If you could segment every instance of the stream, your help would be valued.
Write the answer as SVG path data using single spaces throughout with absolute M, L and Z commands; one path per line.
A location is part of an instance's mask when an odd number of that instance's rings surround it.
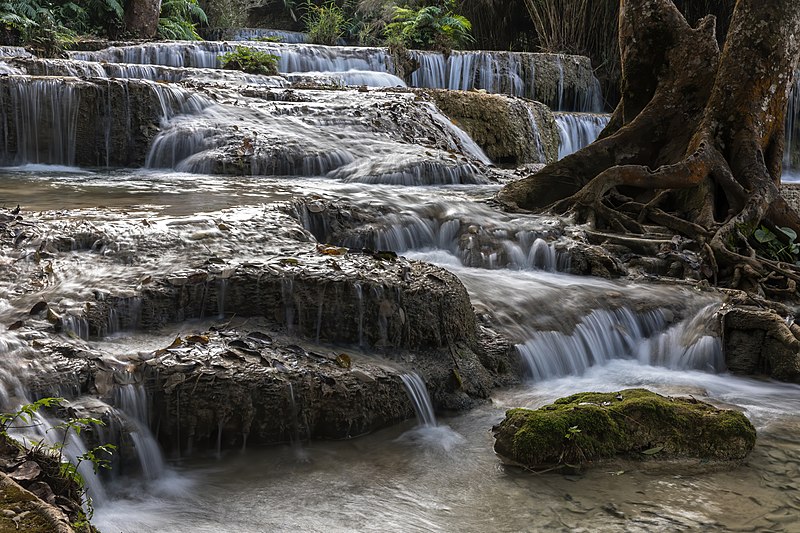
M 106 484 L 108 499 L 97 505 L 94 522 L 102 531 L 239 531 L 647 531 L 704 530 L 735 531 L 792 530 L 800 504 L 800 426 L 800 386 L 730 376 L 719 368 L 709 372 L 644 364 L 641 351 L 658 345 L 638 338 L 637 358 L 612 356 L 596 364 L 583 365 L 575 375 L 545 374 L 525 386 L 495 393 L 491 402 L 461 415 L 440 418 L 438 426 L 414 427 L 414 421 L 351 440 L 302 442 L 287 446 L 195 456 L 171 460 L 167 469 L 157 480 L 118 478 Z M 693 477 L 647 472 L 635 465 L 595 469 L 580 478 L 555 474 L 538 475 L 503 467 L 493 453 L 490 427 L 500 421 L 507 407 L 535 407 L 580 390 L 608 391 L 644 386 L 665 394 L 689 395 L 744 410 L 759 430 L 759 441 L 748 463 L 741 468 Z M 241 216 L 252 206 L 309 194 L 364 204 L 390 199 L 404 209 L 449 205 L 454 211 L 478 221 L 489 214 L 480 202 L 470 211 L 467 202 L 490 196 L 497 186 L 431 187 L 397 187 L 343 183 L 327 180 L 278 180 L 154 173 L 150 171 L 79 171 L 48 166 L 5 171 L 2 191 L 26 191 L 27 210 L 58 210 L 66 216 L 100 211 L 107 223 L 125 219 L 133 212 L 146 212 L 151 219 L 193 217 L 208 211 L 230 217 Z M 623 291 L 631 302 L 656 298 L 676 301 L 699 312 L 710 298 L 679 288 L 626 284 L 534 270 L 492 270 L 464 267 L 450 251 L 427 246 L 406 254 L 451 268 L 464 282 L 477 309 L 491 309 L 510 330 L 524 337 L 527 313 L 550 312 L 582 317 L 607 305 L 608 294 Z M 122 333 L 100 343 L 117 354 L 162 346 L 181 326 L 149 336 Z M 595 334 L 607 336 L 614 326 L 600 323 Z M 699 355 L 713 362 L 713 348 Z M 557 294 L 558 306 L 547 307 Z
M 21 60 L 2 64 L 0 206 L 11 209 L 18 203 L 25 221 L 43 227 L 42 244 L 61 230 L 79 235 L 68 247 L 20 258 L 11 246 L 0 255 L 0 366 L 0 408 L 13 408 L 26 400 L 26 380 L 40 368 L 9 326 L 42 299 L 65 311 L 60 337 L 102 352 L 116 373 L 116 410 L 133 440 L 141 472 L 115 471 L 88 484 L 96 505 L 93 522 L 102 532 L 425 531 L 469 532 L 562 531 L 800 531 L 800 386 L 727 374 L 720 340 L 709 327 L 721 298 L 687 284 L 617 281 L 566 274 L 569 259 L 560 249 L 566 231 L 557 219 L 499 212 L 490 200 L 515 171 L 495 168 L 481 147 L 432 103 L 412 93 L 395 74 L 392 57 L 384 49 L 310 46 L 293 37 L 293 43 L 252 44 L 280 55 L 283 77 L 251 77 L 218 69 L 218 54 L 233 48 L 227 43 L 152 43 L 71 54 L 71 60 Z M 139 288 L 156 276 L 167 278 L 199 263 L 244 264 L 293 253 L 292 242 L 332 230 L 310 218 L 309 202 L 341 205 L 344 212 L 373 218 L 336 235 L 335 245 L 386 250 L 448 269 L 463 283 L 478 318 L 514 342 L 526 378 L 522 385 L 493 391 L 490 399 L 463 413 L 435 413 L 423 380 L 409 369 L 403 376 L 419 418 L 346 441 L 307 440 L 294 420 L 290 444 L 267 447 L 224 448 L 220 422 L 216 449 L 181 454 L 181 444 L 166 458 L 148 424 L 148 398 L 127 368 L 177 338 L 237 319 L 225 305 L 225 278 L 220 278 L 217 314 L 148 331 L 122 326 L 114 308 L 101 335 L 89 336 L 83 305 L 117 289 Z M 744 466 L 705 474 L 681 475 L 649 463 L 610 463 L 580 475 L 538 474 L 502 465 L 493 452 L 492 428 L 511 407 L 537 407 L 578 391 L 612 391 L 642 386 L 663 394 L 688 396 L 743 411 L 758 429 L 757 445 Z M 598 85 L 584 57 L 458 51 L 446 59 L 440 54 L 411 51 L 421 67 L 408 81 L 410 86 L 537 97 L 559 112 L 549 120 L 559 146 L 551 146 L 552 157 L 564 157 L 593 141 L 607 122 Z M 536 137 L 536 157 L 544 155 L 535 109 L 526 102 L 520 123 Z M 787 141 L 797 149 L 800 106 L 794 105 Z M 360 341 L 358 356 L 379 366 L 387 361 Z M 81 109 L 92 109 L 95 132 L 76 127 Z M 288 88 L 293 81 L 323 81 L 332 87 L 305 90 Z M 786 181 L 800 181 L 799 165 L 787 152 Z M 278 207 L 294 206 L 298 219 L 277 218 Z M 53 260 L 45 283 L 35 284 L 48 258 Z M 286 390 L 295 416 L 295 389 Z M 22 54 L 8 47 L 0 55 Z

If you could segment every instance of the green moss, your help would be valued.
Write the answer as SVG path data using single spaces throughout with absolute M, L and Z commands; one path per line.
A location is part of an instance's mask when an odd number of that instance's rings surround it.
M 755 444 L 756 433 L 752 425 L 741 412 L 720 409 L 696 400 L 664 397 L 643 389 L 629 389 L 616 393 L 581 393 L 557 400 L 552 404 L 536 410 L 514 409 L 507 412 L 505 420 L 495 430 L 497 453 L 529 466 L 537 467 L 568 463 L 581 464 L 621 455 L 636 458 L 694 458 L 718 461 L 741 461 Z M 571 427 L 577 427 L 581 432 L 570 432 Z M 648 454 L 641 453 L 653 449 L 659 451 Z
M 33 503 L 35 498 L 13 485 L 5 485 L 0 492 L 0 533 L 7 533 L 23 531 L 30 533 L 52 533 L 52 523 L 38 509 Z M 11 518 L 5 515 L 4 511 L 11 511 L 18 515 L 27 512 L 18 522 L 14 522 Z

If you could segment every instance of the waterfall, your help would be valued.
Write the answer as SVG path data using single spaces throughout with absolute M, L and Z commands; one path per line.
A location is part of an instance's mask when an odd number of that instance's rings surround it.
M 513 230 L 501 227 L 483 228 L 460 220 L 456 214 L 448 213 L 448 206 L 427 205 L 424 209 L 386 215 L 361 231 L 351 234 L 338 243 L 349 248 L 364 248 L 390 250 L 399 253 L 437 249 L 449 252 L 464 266 L 489 269 L 540 270 L 559 272 L 567 271 L 570 266 L 570 255 L 558 250 L 554 242 L 545 238 L 549 235 L 545 231 Z M 327 227 L 323 222 L 324 218 L 315 216 L 306 209 L 299 209 L 301 223 L 321 241 L 328 241 Z
M 235 31 L 229 40 L 238 41 L 248 41 L 271 38 L 284 43 L 304 43 L 308 42 L 308 34 L 300 32 L 260 28 L 242 28 Z
M 25 381 L 29 377 L 30 359 L 38 357 L 26 343 L 7 333 L 4 328 L 0 328 L 0 412 L 13 413 L 22 406 L 32 403 L 34 396 L 25 385 Z M 49 446 L 62 446 L 60 452 L 63 458 L 74 464 L 79 464 L 79 458 L 87 452 L 88 448 L 81 435 L 76 434 L 74 430 L 66 430 L 58 427 L 62 421 L 48 417 L 41 410 L 32 414 L 31 419 L 20 428 L 9 428 L 9 435 L 26 445 L 36 442 L 41 442 Z M 101 503 L 107 499 L 106 492 L 102 479 L 94 472 L 91 461 L 82 461 L 78 466 L 78 471 L 84 479 L 89 497 L 96 503 Z
M 191 93 L 179 87 L 142 80 L 99 80 L 87 81 L 74 78 L 39 78 L 18 75 L 0 78 L 0 163 L 7 165 L 33 164 L 102 166 L 130 164 L 137 147 L 133 130 L 152 121 L 162 122 L 178 113 L 195 113 L 211 104 L 203 95 Z M 134 107 L 133 100 L 144 107 Z
M 555 113 L 556 123 L 558 127 L 560 140 L 559 147 L 559 159 L 577 151 L 595 141 L 610 119 L 609 115 L 578 113 Z
M 76 84 L 56 79 L 31 79 L 23 77 L 15 77 L 15 83 L 10 83 L 0 93 L 0 132 L 4 145 L 3 156 L 4 164 L 18 165 L 24 163 L 60 164 L 71 166 L 75 166 L 76 140 L 80 102 L 80 90 Z
M 602 97 L 599 82 L 594 76 L 590 68 L 574 56 L 512 52 L 454 51 L 446 57 L 442 53 L 412 50 L 408 56 L 420 66 L 411 74 L 411 85 L 417 87 L 435 88 L 455 90 L 484 89 L 488 92 L 521 96 L 540 101 L 555 109 L 589 112 L 598 112 L 603 110 Z
M 783 174 L 791 180 L 796 180 L 800 179 L 800 71 L 796 71 L 794 83 L 789 99 L 786 116 L 786 136 L 784 152 L 783 169 Z
M 410 50 L 407 57 L 418 66 L 409 77 L 413 87 L 459 90 L 482 89 L 488 92 L 520 96 L 541 101 L 554 109 L 587 112 L 601 112 L 604 106 L 599 82 L 586 59 L 576 56 L 514 52 L 477 51 L 453 51 L 447 56 L 438 52 Z M 403 85 L 394 57 L 387 48 L 338 46 L 324 46 L 301 43 L 282 43 L 249 41 L 246 46 L 278 56 L 278 71 L 285 74 L 306 73 L 313 75 L 338 74 L 344 85 L 390 86 Z M 180 42 L 158 43 L 113 47 L 98 51 L 69 51 L 70 59 L 86 61 L 199 68 L 220 68 L 219 56 L 235 49 L 236 43 L 208 41 L 199 43 Z
M 400 376 L 406 388 L 407 392 L 415 411 L 419 426 L 426 427 L 434 427 L 438 425 L 435 416 L 431 400 L 424 382 L 418 374 L 411 372 Z
M 570 375 L 580 375 L 590 367 L 604 364 L 610 360 L 624 358 L 636 358 L 643 364 L 662 366 L 675 369 L 696 369 L 719 372 L 725 368 L 720 339 L 708 333 L 708 326 L 718 306 L 714 305 L 705 308 L 693 317 L 669 328 L 663 312 L 657 310 L 640 314 L 627 308 L 612 310 L 596 309 L 588 315 L 569 333 L 554 331 L 535 332 L 525 343 L 516 346 L 533 381 L 540 381 Z
M 144 386 L 140 383 L 129 383 L 118 386 L 115 391 L 115 403 L 123 415 L 124 426 L 133 442 L 143 476 L 148 480 L 155 480 L 162 476 L 166 468 L 162 452 L 149 427 L 149 404 Z M 132 375 L 125 373 L 122 381 L 130 381 L 134 379 Z

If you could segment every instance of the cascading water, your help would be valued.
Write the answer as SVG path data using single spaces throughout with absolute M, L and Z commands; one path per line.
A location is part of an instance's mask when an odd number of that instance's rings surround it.
M 12 160 L 3 160 L 4 164 L 16 165 L 29 162 L 34 163 L 74 165 L 80 100 L 80 92 L 76 85 L 56 79 L 33 79 L 19 78 L 16 83 L 8 85 L 7 91 L 0 91 L 0 133 L 4 147 L 3 155 L 15 154 Z M 16 150 L 12 150 L 11 142 L 15 143 Z M 8 132 L 15 132 L 12 139 Z M 46 138 L 43 134 L 42 130 L 48 132 Z
M 234 145 L 215 144 L 215 134 L 242 141 L 257 130 L 270 146 L 287 139 L 325 149 L 302 151 L 291 172 L 322 174 L 322 169 L 350 167 L 339 182 L 302 177 L 292 180 L 237 176 L 236 180 L 171 172 L 100 172 L 75 176 L 47 173 L 10 178 L 36 192 L 52 188 L 56 193 L 28 195 L 40 208 L 58 210 L 56 224 L 86 215 L 100 228 L 120 224 L 126 256 L 103 244 L 69 251 L 68 260 L 49 250 L 55 266 L 77 261 L 74 284 L 83 284 L 83 292 L 67 290 L 64 271 L 56 268 L 48 278 L 47 301 L 74 310 L 97 300 L 93 286 L 147 285 L 160 276 L 180 283 L 175 263 L 200 264 L 212 257 L 273 262 L 269 267 L 294 268 L 271 260 L 293 249 L 260 247 L 265 233 L 306 233 L 297 227 L 280 227 L 260 219 L 247 229 L 242 212 L 264 211 L 263 203 L 316 195 L 312 209 L 298 208 L 298 219 L 320 239 L 335 232 L 355 248 L 392 249 L 420 259 L 438 260 L 463 281 L 483 328 L 495 328 L 528 353 L 536 387 L 494 393 L 494 402 L 448 420 L 466 439 L 436 422 L 424 382 L 413 373 L 401 377 L 419 417 L 419 427 L 399 435 L 399 428 L 344 442 L 314 442 L 307 447 L 311 461 L 299 468 L 285 448 L 255 450 L 208 459 L 196 456 L 176 466 L 188 479 L 174 493 L 159 493 L 160 482 L 111 496 L 96 514 L 100 528 L 111 531 L 262 531 L 266 529 L 506 530 L 579 528 L 589 523 L 598 530 L 733 527 L 753 519 L 753 529 L 793 523 L 796 495 L 798 387 L 726 376 L 718 337 L 709 325 L 717 305 L 698 311 L 710 299 L 672 287 L 578 278 L 559 273 L 568 263 L 564 228 L 556 221 L 497 211 L 484 202 L 498 187 L 476 179 L 471 186 L 402 189 L 385 183 L 412 183 L 414 164 L 428 183 L 450 182 L 450 178 L 428 178 L 443 167 L 420 165 L 468 152 L 467 142 L 426 110 L 424 120 L 448 138 L 436 149 L 399 130 L 378 141 L 361 125 L 396 113 L 408 121 L 409 109 L 386 104 L 368 92 L 342 91 L 322 102 L 284 102 L 257 86 L 251 98 L 220 90 L 220 102 L 206 102 L 183 118 L 187 149 L 163 140 L 159 147 L 166 168 L 208 169 L 209 153 Z M 749 467 L 692 480 L 602 472 L 589 473 L 579 484 L 556 477 L 543 486 L 540 479 L 500 472 L 486 431 L 509 407 L 541 405 L 579 390 L 611 390 L 645 386 L 669 394 L 691 394 L 740 406 L 757 424 L 761 439 Z M 571 90 L 571 60 L 559 58 L 561 68 L 526 63 L 527 55 L 495 61 L 456 53 L 451 70 L 436 54 L 419 56 L 450 85 L 489 80 L 505 92 L 534 90 L 541 98 L 572 109 L 584 106 Z M 122 374 L 114 393 L 122 425 L 137 429 L 131 439 L 146 477 L 160 477 L 159 450 L 147 431 L 150 412 L 142 385 Z M 28 394 L 22 383 L 41 368 L 42 352 L 16 361 L 15 342 L 0 325 L 0 402 L 14 406 Z M 374 302 L 402 305 L 392 285 L 376 286 L 347 270 L 339 275 L 353 277 L 352 298 L 362 346 L 365 327 L 377 327 L 381 341 L 388 341 L 387 318 L 376 312 Z M 287 276 L 272 314 L 287 325 L 281 336 L 312 329 L 304 292 Z M 68 336 L 36 331 L 29 341 L 41 346 L 50 338 L 89 353 L 112 342 L 108 339 L 79 340 L 85 324 L 75 321 Z M 162 84 L 163 135 L 172 132 L 174 114 L 188 101 L 178 88 Z M 15 299 L 0 323 L 10 324 L 27 313 L 41 288 L 9 289 Z M 303 412 L 306 406 L 306 384 L 275 395 L 284 409 Z M 150 364 L 135 341 L 117 335 L 118 351 L 138 364 Z M 174 62 L 211 62 L 206 53 L 217 45 L 198 44 Z M 177 420 L 187 416 L 180 404 L 195 390 L 196 382 L 174 388 Z M 107 314 L 107 334 L 126 326 L 122 305 Z M 3 247 L 2 267 L 41 269 L 32 261 L 20 261 Z M 346 205 L 334 218 L 318 218 L 331 198 Z M 236 113 L 238 100 L 254 98 L 260 113 Z M 366 213 L 378 216 L 349 233 L 341 227 Z M 200 446 L 201 440 L 178 424 L 177 441 Z M 224 416 L 206 445 L 223 447 Z M 266 158 L 256 158 L 256 173 L 267 174 L 279 166 Z M 625 519 L 604 511 L 610 501 L 624 501 Z M 195 217 L 194 222 L 180 221 L 164 222 L 171 209 Z M 64 389 L 75 397 L 87 388 L 78 378 Z M 209 301 L 209 310 L 234 315 L 234 303 L 218 307 Z M 373 187 L 368 182 L 393 173 L 404 176 Z M 457 165 L 480 167 L 479 157 L 474 153 Z M 528 83 L 532 74 L 553 81 L 544 87 Z M 373 105 L 380 110 L 360 123 L 355 112 L 367 114 Z M 248 144 L 242 142 L 234 159 L 247 158 Z M 780 443 L 774 444 L 775 428 L 788 428 Z M 737 497 L 735 488 L 746 485 L 756 492 Z M 264 374 L 281 379 L 281 368 L 272 366 Z M 174 43 L 162 46 L 164 55 L 185 45 Z M 425 441 L 426 449 L 395 444 Z M 312 424 L 295 413 L 301 431 Z M 160 237 L 138 243 L 146 230 Z M 670 311 L 689 318 L 673 324 Z M 203 123 L 206 110 L 221 120 Z M 119 74 L 132 75 L 137 69 L 120 66 Z M 530 504 L 532 495 L 543 504 L 530 512 Z M 728 517 L 744 507 L 753 515 Z M 214 378 L 219 366 L 202 369 Z M 342 383 L 323 383 L 333 391 Z M 121 483 L 131 484 L 120 468 Z M 93 329 L 106 318 L 94 317 Z
M 522 96 L 540 101 L 556 109 L 597 113 L 604 109 L 599 83 L 585 59 L 571 56 L 509 52 L 453 51 L 446 57 L 443 53 L 413 50 L 408 52 L 410 59 L 420 65 L 411 75 L 411 86 L 457 90 L 483 89 L 489 92 Z M 386 48 L 327 46 L 290 43 L 250 42 L 246 45 L 279 56 L 278 70 L 282 73 L 314 73 L 318 74 L 343 73 L 343 83 L 378 86 L 394 86 L 402 83 L 393 57 Z M 133 46 L 112 47 L 97 52 L 69 51 L 70 59 L 99 62 L 161 65 L 175 67 L 220 68 L 219 55 L 235 50 L 235 44 L 211 41 L 202 43 L 149 43 Z M 389 79 L 380 75 L 393 75 Z
M 230 40 L 237 41 L 250 41 L 262 39 L 276 39 L 280 42 L 289 43 L 304 43 L 308 42 L 308 33 L 260 28 L 242 28 L 235 31 Z
M 144 386 L 140 383 L 131 382 L 118 386 L 115 391 L 116 405 L 123 414 L 124 426 L 131 426 L 125 428 L 134 445 L 143 476 L 147 480 L 156 480 L 162 476 L 166 468 L 165 462 L 160 447 L 149 429 L 150 411 L 146 392 Z M 135 377 L 126 373 L 124 381 L 134 381 Z
M 786 116 L 786 136 L 784 152 L 783 169 L 783 179 L 786 181 L 800 181 L 800 71 L 795 73 L 795 81 L 789 99 Z
M 556 113 L 555 117 L 559 132 L 560 141 L 559 146 L 559 159 L 577 151 L 593 142 L 609 122 L 610 116 L 606 115 L 579 113 Z
M 411 372 L 400 376 L 406 388 L 408 395 L 416 414 L 419 426 L 428 427 L 433 427 L 438 425 L 435 416 L 431 400 L 424 382 L 418 374 Z
M 535 382 L 570 375 L 580 375 L 592 366 L 601 365 L 618 358 L 635 358 L 644 364 L 680 369 L 698 369 L 716 372 L 724 371 L 724 359 L 719 338 L 708 334 L 706 329 L 717 308 L 715 304 L 706 308 L 696 316 L 667 329 L 667 323 L 662 313 L 658 310 L 642 314 L 623 308 L 610 311 L 599 309 L 592 312 L 579 323 L 571 333 L 552 331 L 536 332 L 529 340 L 516 346 L 531 377 Z

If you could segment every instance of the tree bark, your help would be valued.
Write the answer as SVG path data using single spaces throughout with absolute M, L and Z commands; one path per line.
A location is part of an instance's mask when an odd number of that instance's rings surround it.
M 800 3 L 795 0 L 738 0 L 721 56 L 716 43 L 713 16 L 701 20 L 696 28 L 691 28 L 671 0 L 621 0 L 619 26 L 622 67 L 621 100 L 600 139 L 582 150 L 548 166 L 535 175 L 506 186 L 497 197 L 510 208 L 573 212 L 579 221 L 626 231 L 642 232 L 642 223 L 654 222 L 698 241 L 714 268 L 713 278 L 726 284 L 763 289 L 766 277 L 773 286 L 778 272 L 783 282 L 782 291 L 800 281 L 800 270 L 793 264 L 780 264 L 760 255 L 753 233 L 762 225 L 773 230 L 787 245 L 790 237 L 776 228 L 788 227 L 800 234 L 800 217 L 780 198 L 779 187 L 784 138 L 784 118 L 793 76 L 800 54 Z
M 145 39 L 150 39 L 156 36 L 158 29 L 158 25 L 161 6 L 161 0 L 128 0 L 125 11 L 125 21 L 126 29 L 134 38 Z

